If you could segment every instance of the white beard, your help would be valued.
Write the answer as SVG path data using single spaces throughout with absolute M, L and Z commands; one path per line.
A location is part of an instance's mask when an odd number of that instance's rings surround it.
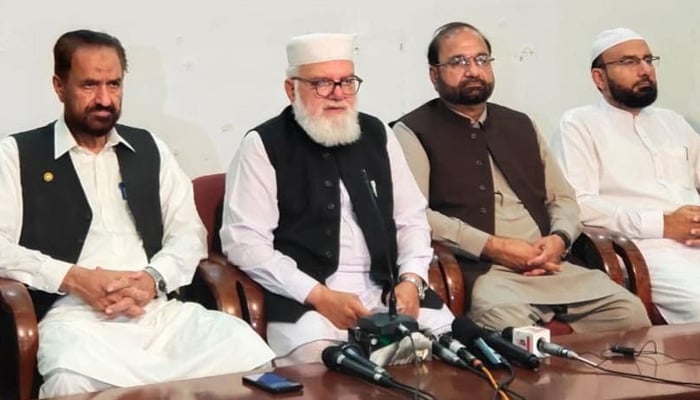
M 314 115 L 310 113 L 302 103 L 299 96 L 296 96 L 292 104 L 293 109 L 296 120 L 313 141 L 325 147 L 330 147 L 352 143 L 359 139 L 361 132 L 359 124 L 357 108 L 353 107 L 341 115 L 330 118 L 325 118 L 319 115 Z

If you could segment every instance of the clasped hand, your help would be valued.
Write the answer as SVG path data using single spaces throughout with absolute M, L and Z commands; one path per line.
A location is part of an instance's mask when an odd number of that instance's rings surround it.
M 550 235 L 541 238 L 532 243 L 517 239 L 503 238 L 492 236 L 487 242 L 484 252 L 490 258 L 497 264 L 505 266 L 521 273 L 526 276 L 537 276 L 556 273 L 561 271 L 561 267 L 560 263 L 561 257 L 565 250 L 563 240 L 559 237 L 555 235 Z
M 96 310 L 102 312 L 109 318 L 114 318 L 119 316 L 134 317 L 142 315 L 145 307 L 155 296 L 155 283 L 150 275 L 142 271 L 121 271 L 109 270 L 98 267 L 94 270 L 74 265 L 64 279 L 61 289 L 66 292 L 77 295 Z

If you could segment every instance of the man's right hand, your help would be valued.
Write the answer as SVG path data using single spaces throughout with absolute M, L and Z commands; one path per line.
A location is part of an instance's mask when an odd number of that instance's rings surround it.
M 490 236 L 482 253 L 496 264 L 507 267 L 517 272 L 530 276 L 535 276 L 558 272 L 558 265 L 549 263 L 536 264 L 530 263 L 542 254 L 542 250 L 535 245 L 519 239 L 505 238 L 494 236 Z
M 117 271 L 100 268 L 92 269 L 88 269 L 77 265 L 73 265 L 64 278 L 60 290 L 64 292 L 78 296 L 84 301 L 98 311 L 106 313 L 107 309 L 120 301 L 124 296 L 115 297 L 115 293 L 127 290 L 132 287 L 133 282 L 132 276 L 134 271 Z M 129 316 L 135 316 L 143 313 L 133 307 L 141 308 L 135 300 L 133 303 L 117 305 L 117 312 L 108 313 L 114 316 L 123 314 Z
M 370 311 L 363 305 L 357 295 L 349 293 L 331 290 L 324 285 L 319 284 L 314 287 L 306 298 L 306 302 L 314 307 L 316 311 L 320 313 L 334 324 L 339 329 L 347 329 L 355 326 L 357 319 L 369 315 Z
M 670 214 L 664 215 L 664 228 L 663 237 L 675 240 L 690 246 L 700 246 L 700 206 L 690 205 L 684 205 Z

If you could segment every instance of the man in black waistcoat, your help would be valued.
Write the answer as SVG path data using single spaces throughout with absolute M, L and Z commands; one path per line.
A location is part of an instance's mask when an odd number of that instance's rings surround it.
M 44 378 L 41 397 L 96 391 L 115 386 L 121 387 L 250 370 L 269 362 L 274 354 L 244 321 L 220 312 L 206 310 L 198 304 L 168 300 L 166 294 L 190 282 L 198 261 L 206 255 L 205 231 L 195 209 L 191 183 L 163 142 L 145 130 L 117 124 L 121 111 L 122 89 L 127 62 L 124 48 L 116 38 L 104 33 L 82 30 L 64 33 L 55 44 L 53 87 L 64 108 L 61 118 L 43 127 L 13 135 L 0 142 L 0 276 L 21 281 L 28 286 L 35 305 L 39 327 L 38 371 Z
M 356 111 L 356 95 L 362 81 L 354 72 L 352 36 L 341 34 L 310 34 L 292 39 L 287 46 L 288 67 L 285 89 L 291 104 L 280 114 L 248 132 L 227 174 L 227 194 L 221 231 L 222 247 L 228 258 L 264 287 L 269 343 L 280 359 L 278 364 L 319 361 L 321 350 L 334 340 L 347 340 L 347 329 L 355 325 L 358 319 L 377 311 L 385 311 L 382 292 L 389 287 L 390 269 L 399 282 L 395 287 L 399 312 L 417 318 L 419 323 L 438 332 L 448 330 L 453 317 L 434 292 L 426 289 L 428 266 L 432 256 L 428 223 L 425 217 L 426 204 L 409 171 L 399 145 L 389 128 L 376 118 Z
M 453 247 L 459 255 L 461 268 L 488 271 L 475 281 L 469 314 L 478 323 L 497 330 L 546 322 L 557 317 L 579 332 L 625 329 L 650 325 L 640 300 L 601 273 L 561 261 L 580 231 L 579 209 L 573 192 L 528 116 L 519 112 L 487 101 L 492 92 L 495 80 L 491 65 L 494 60 L 488 40 L 474 26 L 456 21 L 438 29 L 428 49 L 430 78 L 439 96 L 404 116 L 393 126 L 419 186 L 429 202 L 428 218 L 435 238 Z

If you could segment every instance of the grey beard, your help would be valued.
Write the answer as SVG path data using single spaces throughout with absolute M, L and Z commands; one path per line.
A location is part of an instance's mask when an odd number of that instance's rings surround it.
M 343 115 L 336 118 L 328 119 L 318 116 L 311 115 L 302 104 L 298 95 L 293 102 L 292 107 L 294 111 L 295 119 L 313 141 L 325 147 L 330 147 L 349 144 L 358 140 L 361 134 L 359 123 L 357 110 L 353 108 Z

